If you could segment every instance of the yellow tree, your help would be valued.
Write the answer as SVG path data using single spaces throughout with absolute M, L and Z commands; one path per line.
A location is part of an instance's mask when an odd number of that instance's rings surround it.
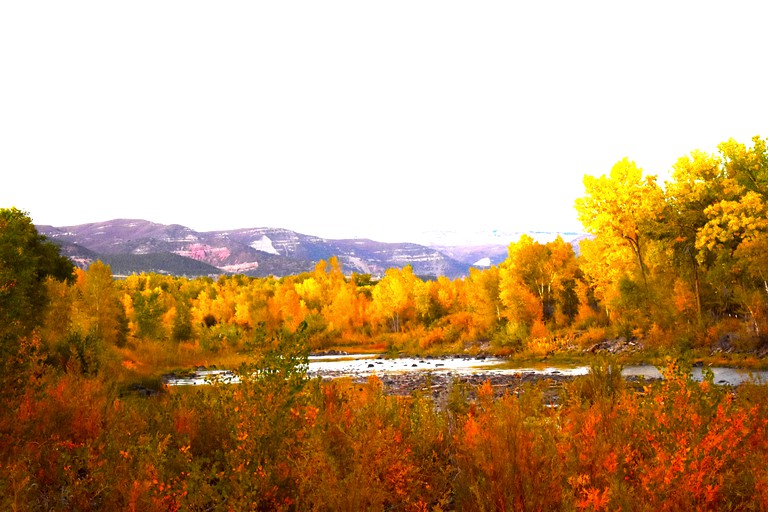
M 768 139 L 764 139 L 759 136 L 752 137 L 753 146 L 749 147 L 732 139 L 723 143 L 718 146 L 723 158 L 728 177 L 734 180 L 747 191 L 753 191 L 768 200 Z
M 137 332 L 137 336 L 145 339 L 158 340 L 164 339 L 170 334 L 165 329 L 165 325 L 163 321 L 163 317 L 168 311 L 167 304 L 165 298 L 165 293 L 159 285 L 152 288 L 148 287 L 135 294 L 132 296 Z
M 508 257 L 499 267 L 499 279 L 500 299 L 503 306 L 503 314 L 509 323 L 509 329 L 517 341 L 522 341 L 530 335 L 534 323 L 543 324 L 543 309 L 541 300 L 536 291 L 535 283 L 526 283 L 526 278 L 536 271 L 540 261 L 544 258 L 543 247 L 527 235 L 522 235 L 518 242 L 511 243 L 508 250 Z
M 213 314 L 213 302 L 212 297 L 215 293 L 212 288 L 200 290 L 197 294 L 190 302 L 191 304 L 191 318 L 194 325 L 210 324 L 217 320 Z M 211 319 L 207 321 L 206 319 Z
M 723 200 L 706 208 L 704 212 L 709 220 L 698 232 L 697 241 L 697 247 L 701 249 L 714 250 L 719 247 L 731 247 L 735 250 L 743 241 L 751 241 L 768 230 L 768 205 L 759 194 L 749 190 L 737 200 Z
M 732 139 L 719 145 L 726 176 L 720 189 L 718 200 L 707 205 L 702 209 L 707 222 L 697 231 L 696 247 L 702 250 L 714 251 L 724 249 L 732 253 L 742 241 L 749 240 L 759 236 L 768 229 L 768 221 L 765 216 L 768 211 L 768 150 L 766 140 L 757 137 L 753 138 L 754 146 L 750 149 Z
M 373 291 L 373 307 L 380 317 L 391 320 L 391 327 L 393 332 L 401 332 L 403 325 L 403 320 L 407 313 L 414 305 L 414 293 L 416 285 L 419 280 L 413 273 L 412 268 L 409 264 L 404 269 L 391 268 L 386 271 L 383 279 L 377 283 Z
M 704 210 L 722 199 L 724 191 L 727 187 L 725 171 L 718 157 L 699 151 L 693 151 L 690 155 L 681 157 L 673 167 L 672 181 L 666 183 L 665 196 L 667 207 L 664 217 L 658 230 L 658 238 L 668 241 L 671 245 L 676 266 L 681 269 L 684 275 L 688 275 L 694 290 L 697 316 L 701 321 L 702 303 L 702 289 L 701 280 L 702 266 L 707 257 L 697 247 L 697 238 L 699 231 L 709 222 Z
M 450 284 L 446 288 L 446 283 L 451 283 L 448 279 L 441 276 L 442 282 L 429 280 L 417 283 L 414 289 L 414 305 L 417 318 L 426 328 L 435 322 L 447 315 L 452 304 L 452 293 Z
M 743 269 L 744 275 L 743 280 L 745 284 L 742 288 L 742 302 L 752 318 L 752 326 L 757 336 L 763 335 L 768 329 L 768 256 L 768 233 L 762 233 L 751 237 L 740 244 L 734 254 L 736 262 Z
M 496 265 L 483 270 L 471 268 L 469 277 L 465 279 L 466 297 L 466 307 L 473 317 L 473 324 L 480 336 L 489 336 L 501 320 L 500 287 L 499 269 Z
M 516 273 L 501 268 L 499 272 L 499 284 L 500 292 L 499 296 L 503 307 L 502 314 L 508 321 L 508 331 L 516 341 L 521 342 L 530 336 L 534 324 L 543 325 L 542 310 L 541 302 L 537 296 L 532 293 Z
M 500 271 L 500 287 L 507 298 L 511 292 L 505 289 L 511 286 L 516 287 L 518 281 L 524 285 L 528 291 L 537 297 L 541 305 L 541 317 L 544 322 L 554 319 L 559 304 L 561 308 L 568 303 L 566 295 L 574 288 L 578 267 L 573 248 L 559 236 L 553 241 L 546 244 L 542 244 L 523 234 L 517 242 L 510 244 L 507 259 L 502 263 Z M 564 316 L 572 318 L 576 313 L 574 304 L 573 311 Z
M 54 346 L 61 341 L 65 337 L 71 326 L 71 322 L 73 299 L 73 287 L 64 281 L 59 281 L 49 277 L 45 282 L 47 296 L 49 302 L 45 312 L 45 316 L 41 335 L 44 342 L 50 347 Z
M 363 310 L 361 307 L 361 296 L 358 292 L 356 284 L 351 280 L 342 286 L 336 288 L 334 295 L 332 296 L 330 304 L 323 307 L 322 314 L 327 321 L 329 330 L 339 330 L 343 333 L 352 331 L 353 329 L 362 327 L 365 320 Z
M 703 210 L 708 222 L 697 231 L 696 243 L 700 259 L 710 257 L 715 260 L 720 271 L 713 274 L 719 289 L 733 289 L 739 307 L 752 318 L 755 333 L 759 335 L 764 330 L 759 327 L 762 318 L 768 314 L 768 287 L 764 278 L 760 277 L 765 255 L 762 250 L 766 245 L 765 240 L 768 236 L 768 141 L 754 136 L 752 148 L 731 139 L 719 145 L 726 174 L 721 200 L 710 205 Z M 731 297 L 723 293 L 723 299 Z M 726 302 L 726 311 L 731 313 Z
M 294 332 L 298 328 L 308 315 L 309 311 L 304 302 L 296 291 L 293 278 L 287 278 L 277 285 L 273 296 L 268 299 L 268 308 L 275 327 L 278 328 L 282 326 Z
M 437 301 L 443 311 L 449 312 L 453 310 L 459 299 L 459 291 L 456 282 L 451 280 L 444 276 L 439 276 L 436 282 L 436 295 Z
M 648 223 L 659 219 L 664 208 L 663 193 L 657 184 L 655 176 L 643 176 L 643 171 L 633 162 L 625 158 L 614 165 L 609 175 L 596 178 L 588 175 L 584 176 L 585 196 L 576 200 L 575 207 L 580 221 L 587 231 L 603 239 L 609 245 L 626 246 L 633 252 L 647 294 L 648 288 L 647 268 L 644 259 L 644 252 L 646 240 L 646 230 Z
M 266 326 L 269 321 L 268 301 L 274 294 L 274 288 L 276 281 L 272 278 L 262 278 L 260 279 L 250 279 L 242 283 L 239 287 L 236 299 L 235 310 L 235 320 L 238 325 L 253 328 L 260 325 Z
M 616 306 L 620 303 L 620 284 L 623 278 L 631 272 L 635 264 L 634 255 L 627 245 L 609 245 L 601 236 L 594 239 L 583 239 L 580 244 L 579 266 L 583 274 L 588 287 L 582 287 L 580 301 L 580 317 L 586 318 L 591 316 L 589 305 L 588 295 L 590 290 L 598 304 L 602 306 L 609 319 L 615 319 Z
M 238 297 L 242 291 L 243 287 L 247 280 L 246 276 L 238 275 L 232 276 L 221 276 L 217 281 L 215 285 L 215 296 L 212 300 L 211 309 L 213 314 L 217 319 L 219 323 L 227 324 L 235 322 L 236 317 L 236 311 L 238 303 Z
M 327 304 L 331 302 L 334 295 L 346 284 L 347 280 L 344 276 L 342 266 L 337 257 L 333 255 L 326 263 L 323 259 L 317 264 L 313 272 L 313 276 L 321 283 L 323 291 L 323 303 Z
M 112 344 L 121 344 L 125 334 L 121 328 L 120 318 L 125 318 L 114 282 L 110 267 L 99 260 L 90 265 L 87 272 L 77 268 L 75 286 L 76 296 L 72 318 L 77 330 L 84 334 L 92 331 L 99 339 Z

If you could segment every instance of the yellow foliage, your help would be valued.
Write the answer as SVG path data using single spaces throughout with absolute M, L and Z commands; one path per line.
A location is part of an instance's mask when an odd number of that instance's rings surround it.
M 555 352 L 559 347 L 558 343 L 555 342 L 549 338 L 543 337 L 534 337 L 532 334 L 532 338 L 527 345 L 528 352 L 538 357 L 541 357 L 549 355 Z

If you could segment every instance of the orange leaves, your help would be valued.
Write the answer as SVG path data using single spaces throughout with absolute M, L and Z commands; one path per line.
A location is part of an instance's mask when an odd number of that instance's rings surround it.
M 476 420 L 470 415 L 464 424 L 464 430 L 463 441 L 469 448 L 473 448 L 475 445 L 480 433 L 480 427 Z
M 545 408 L 540 388 L 524 386 L 519 395 L 497 397 L 488 381 L 477 387 L 473 407 L 437 409 L 429 397 L 390 397 L 378 377 L 361 384 L 350 379 L 327 382 L 313 381 L 294 393 L 283 379 L 168 393 L 155 398 L 111 396 L 98 380 L 75 376 L 47 377 L 40 392 L 28 391 L 14 410 L 14 421 L 1 421 L 0 485 L 18 494 L 15 504 L 37 502 L 56 509 L 45 497 L 67 495 L 70 506 L 81 509 L 190 510 L 214 508 L 288 510 L 651 510 L 705 510 L 760 509 L 768 503 L 768 387 L 744 385 L 735 394 L 714 385 L 689 382 L 680 369 L 672 368 L 665 381 L 648 385 L 642 395 L 625 386 L 615 392 L 573 396 L 555 408 Z
M 486 379 L 479 387 L 477 391 L 478 396 L 481 400 L 487 400 L 493 397 L 494 391 L 492 386 L 490 380 Z
M 582 490 L 582 498 L 577 503 L 577 507 L 582 510 L 595 510 L 593 511 L 607 510 L 609 502 L 610 490 L 608 489 L 587 488 Z
M 768 412 L 765 405 L 747 405 L 715 385 L 691 382 L 679 368 L 672 367 L 665 372 L 666 380 L 646 388 L 642 395 L 628 388 L 612 399 L 598 397 L 588 409 L 573 400 L 557 410 L 557 416 L 562 424 L 557 452 L 565 467 L 566 480 L 577 508 L 591 510 L 635 508 L 650 510 L 730 509 L 734 503 L 743 503 L 755 483 L 750 475 L 761 467 L 766 456 L 765 446 L 759 449 L 753 448 L 755 439 L 765 439 L 764 417 Z

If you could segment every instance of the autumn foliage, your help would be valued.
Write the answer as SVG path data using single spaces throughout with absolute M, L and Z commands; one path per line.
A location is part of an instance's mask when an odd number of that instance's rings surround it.
M 544 398 L 544 383 L 497 396 L 488 381 L 475 390 L 476 399 L 462 404 L 436 404 L 430 396 L 417 394 L 409 397 L 389 396 L 376 376 L 363 385 L 342 379 L 327 382 L 306 379 L 289 358 L 260 361 L 262 370 L 239 385 L 218 385 L 170 391 L 150 398 L 122 394 L 103 379 L 73 374 L 43 375 L 2 418 L 0 482 L 4 509 L 15 510 L 371 510 L 763 510 L 768 504 L 766 458 L 768 454 L 768 402 L 764 385 L 742 385 L 735 393 L 708 380 L 693 383 L 682 369 L 671 363 L 663 380 L 640 388 L 612 379 L 606 370 L 575 381 L 566 387 L 556 408 Z
M 77 270 L 35 231 L 28 217 L 16 209 L 0 209 L 0 401 L 0 507 L 5 510 L 760 510 L 768 509 L 768 398 L 765 385 L 744 384 L 735 389 L 689 379 L 685 361 L 690 354 L 739 353 L 760 357 L 768 351 L 768 148 L 758 136 L 751 147 L 728 140 L 715 156 L 695 151 L 674 164 L 671 181 L 662 185 L 625 158 L 605 176 L 585 178 L 585 195 L 575 206 L 589 236 L 577 248 L 559 238 L 544 244 L 524 235 L 510 246 L 505 262 L 458 279 L 416 277 L 410 267 L 389 269 L 383 276 L 347 275 L 336 258 L 319 262 L 312 272 L 285 277 L 251 278 L 239 275 L 192 279 L 154 274 L 132 275 L 118 281 L 101 261 Z M 395 353 L 449 353 L 484 352 L 545 358 L 562 351 L 579 354 L 612 339 L 634 340 L 646 356 L 666 359 L 664 379 L 649 383 L 626 383 L 614 361 L 595 361 L 590 374 L 553 390 L 546 381 L 501 393 L 488 382 L 468 391 L 456 383 L 442 399 L 425 392 L 393 397 L 375 375 L 364 385 L 348 379 L 310 380 L 306 374 L 308 352 L 332 348 Z M 212 363 L 238 369 L 241 383 L 186 388 L 164 388 L 160 374 Z

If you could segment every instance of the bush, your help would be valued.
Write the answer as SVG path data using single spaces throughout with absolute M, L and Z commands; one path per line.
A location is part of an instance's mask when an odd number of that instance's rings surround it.
M 589 349 L 595 345 L 603 342 L 607 339 L 605 327 L 593 326 L 580 333 L 577 339 L 579 346 L 583 349 Z
M 613 401 L 625 390 L 625 381 L 622 375 L 622 366 L 614 359 L 602 357 L 597 357 L 591 362 L 589 373 L 585 376 L 579 377 L 565 387 L 568 397 L 579 403 L 592 403 L 602 400 Z
M 104 354 L 103 342 L 92 331 L 84 335 L 77 331 L 70 331 L 63 339 L 54 346 L 52 353 L 50 357 L 51 363 L 55 366 L 86 375 L 94 375 L 98 373 L 101 367 Z
M 241 343 L 243 334 L 242 329 L 233 324 L 218 324 L 202 330 L 200 337 L 200 343 L 204 350 L 215 353 L 226 347 L 233 348 L 239 347 Z

